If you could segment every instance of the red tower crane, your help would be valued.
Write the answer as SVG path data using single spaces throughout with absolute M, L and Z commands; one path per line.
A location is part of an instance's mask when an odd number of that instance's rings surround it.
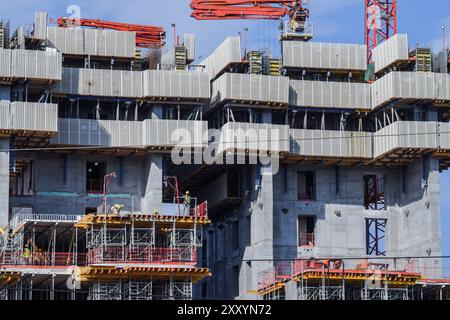
M 388 39 L 397 33 L 397 0 L 366 0 L 365 3 L 366 6 L 365 13 L 366 24 L 365 29 L 365 33 L 367 49 L 367 60 L 369 64 L 372 60 L 372 52 L 375 47 Z
M 88 19 L 79 19 L 60 17 L 57 21 L 59 27 L 65 27 L 82 26 L 103 29 L 108 29 L 120 31 L 136 32 L 136 46 L 142 48 L 162 47 L 165 43 L 165 30 L 161 27 L 142 25 L 122 23 Z

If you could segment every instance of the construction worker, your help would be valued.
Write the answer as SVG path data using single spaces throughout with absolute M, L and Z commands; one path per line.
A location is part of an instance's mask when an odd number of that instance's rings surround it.
M 367 259 L 363 259 L 361 265 L 360 264 L 360 269 L 365 270 L 367 270 L 369 266 Z
M 184 203 L 183 201 L 184 207 L 184 216 L 188 216 L 190 215 L 190 211 L 191 201 L 190 192 L 188 191 L 187 190 L 184 196 Z
M 45 260 L 45 255 L 42 249 L 41 249 L 37 246 L 35 244 L 33 248 L 35 253 L 34 256 L 34 263 L 38 265 L 40 265 L 44 264 Z
M 30 262 L 31 256 L 30 241 L 28 241 L 25 246 L 23 254 L 23 257 L 26 265 L 27 264 Z
M 115 215 L 120 215 L 120 211 L 124 208 L 124 205 L 120 204 L 116 204 L 111 207 L 111 212 Z

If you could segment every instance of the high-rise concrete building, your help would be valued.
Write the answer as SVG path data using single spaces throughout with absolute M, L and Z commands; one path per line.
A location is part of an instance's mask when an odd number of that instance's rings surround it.
M 407 36 L 399 33 L 373 50 L 373 64 L 367 65 L 365 45 L 281 40 L 281 60 L 252 50 L 243 57 L 240 37 L 228 37 L 205 61 L 195 62 L 195 36 L 186 34 L 184 44 L 167 51 L 153 50 L 143 57 L 136 56 L 136 33 L 50 26 L 45 13 L 37 13 L 33 33 L 18 29 L 9 48 L 0 49 L 0 186 L 1 264 L 21 266 L 5 270 L 9 279 L 0 296 L 12 299 L 31 299 L 36 285 L 50 290 L 50 298 L 125 299 L 256 298 L 301 299 L 354 298 L 413 299 L 412 290 L 434 287 L 422 279 L 442 279 L 439 173 L 450 165 L 450 86 L 448 50 L 434 56 L 428 48 L 409 48 Z M 367 265 L 378 269 L 385 283 L 369 292 L 364 282 L 370 278 Z M 353 280 L 325 286 L 325 274 L 342 269 L 341 278 Z M 108 212 L 113 204 L 121 204 L 124 217 Z M 82 286 L 65 286 L 75 272 Z M 136 263 L 144 264 L 147 269 L 134 279 Z M 169 263 L 179 268 L 174 275 L 160 266 Z M 186 204 L 185 192 L 189 190 L 194 202 Z

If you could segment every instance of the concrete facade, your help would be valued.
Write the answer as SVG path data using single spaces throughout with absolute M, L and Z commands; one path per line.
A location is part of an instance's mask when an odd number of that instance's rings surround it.
M 405 169 L 351 168 L 326 168 L 315 165 L 290 165 L 283 168 L 273 177 L 263 177 L 261 187 L 252 190 L 251 195 L 238 207 L 226 213 L 226 218 L 215 223 L 221 227 L 206 235 L 207 243 L 214 243 L 214 261 L 224 261 L 217 266 L 218 273 L 222 275 L 221 270 L 227 270 L 223 278 L 214 278 L 210 280 L 212 288 L 210 294 L 217 297 L 229 297 L 247 299 L 256 298 L 250 292 L 255 290 L 260 272 L 270 268 L 272 259 L 277 261 L 313 258 L 334 257 L 356 258 L 345 263 L 347 268 L 355 267 L 366 255 L 366 237 L 365 222 L 367 218 L 387 219 L 386 238 L 386 257 L 410 257 L 437 256 L 441 255 L 440 238 L 440 207 L 439 172 L 436 161 L 424 158 L 415 162 Z M 368 174 L 385 175 L 386 210 L 374 211 L 364 209 L 364 177 Z M 298 186 L 295 176 L 302 171 L 313 171 L 316 179 L 316 201 L 299 201 L 297 197 Z M 316 221 L 315 232 L 315 246 L 311 248 L 299 247 L 299 229 L 298 219 L 302 216 L 314 217 Z M 441 259 L 420 259 L 418 268 L 427 272 L 427 277 L 438 278 L 442 276 L 440 269 Z M 239 223 L 239 248 L 233 248 L 233 228 Z M 400 258 L 396 267 L 403 270 L 406 266 Z M 402 174 L 406 175 L 406 189 L 403 190 Z M 239 284 L 239 291 L 232 292 L 237 280 Z M 269 260 L 248 263 L 240 260 Z M 236 273 L 230 272 L 234 268 L 239 268 L 239 279 Z

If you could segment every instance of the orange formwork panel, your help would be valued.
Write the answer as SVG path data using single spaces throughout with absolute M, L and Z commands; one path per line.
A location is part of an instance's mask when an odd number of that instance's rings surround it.
M 106 223 L 108 226 L 121 225 L 130 225 L 134 222 L 135 226 L 144 227 L 151 227 L 152 223 L 165 224 L 169 225 L 175 223 L 178 225 L 187 227 L 195 224 L 202 225 L 207 225 L 211 223 L 207 216 L 201 216 L 197 217 L 189 216 L 165 216 L 156 214 L 148 215 L 144 215 L 144 214 L 124 216 L 109 214 L 108 215 L 102 214 L 95 215 L 91 214 L 85 216 L 75 224 L 75 227 L 80 228 L 87 228 L 93 226 L 101 226 Z
M 80 282 L 88 283 L 99 280 L 105 281 L 134 280 L 162 279 L 166 279 L 167 277 L 180 278 L 191 278 L 194 284 L 206 277 L 211 276 L 209 269 L 205 268 L 171 266 L 128 266 L 124 267 L 114 266 L 90 266 L 88 267 L 78 268 L 76 275 Z

